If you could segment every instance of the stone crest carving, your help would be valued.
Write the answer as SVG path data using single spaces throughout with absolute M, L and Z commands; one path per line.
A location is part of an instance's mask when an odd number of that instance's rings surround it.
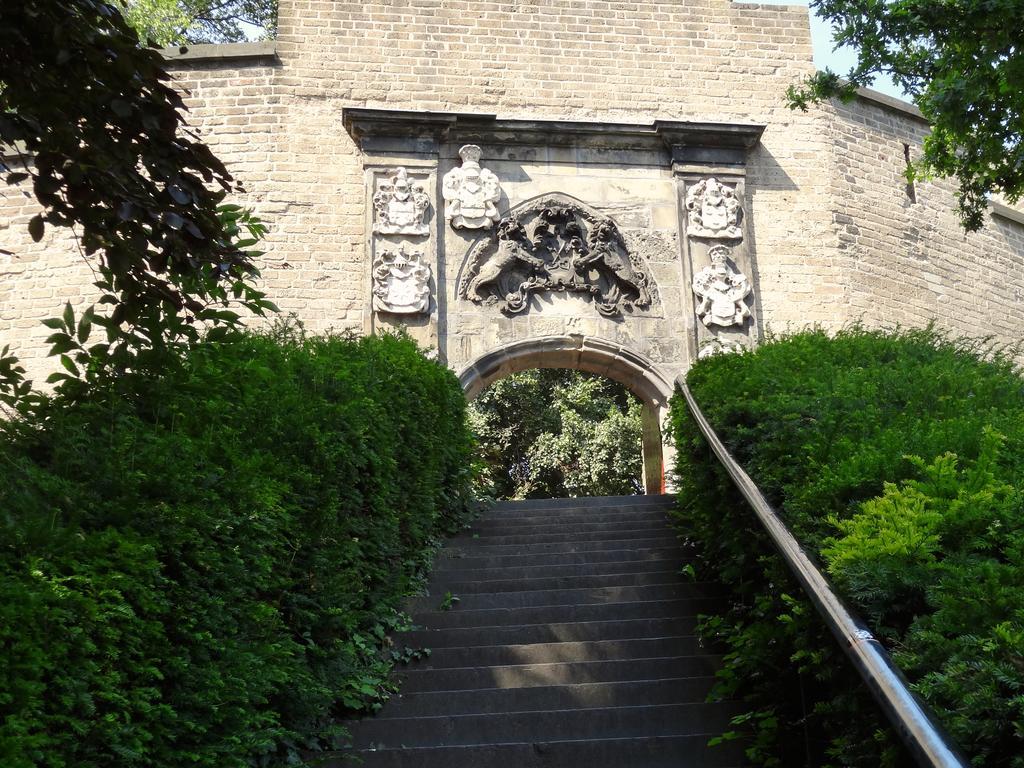
M 397 251 L 384 250 L 375 257 L 373 265 L 373 307 L 379 311 L 406 314 L 428 313 L 430 306 L 430 285 L 431 271 L 425 260 L 423 253 L 415 251 L 410 254 L 406 252 L 404 246 Z
M 742 325 L 751 314 L 745 300 L 752 290 L 748 279 L 741 273 L 733 269 L 728 262 L 732 252 L 726 245 L 715 245 L 708 251 L 712 264 L 700 271 L 693 280 L 693 290 L 698 300 L 696 312 L 705 326 L 717 325 L 722 326 Z
M 468 229 L 491 228 L 500 218 L 496 205 L 501 195 L 500 183 L 495 173 L 480 167 L 481 148 L 475 145 L 465 145 L 458 151 L 462 160 L 462 166 L 451 169 L 442 179 L 442 195 L 445 201 L 445 217 L 455 229 Z
M 460 287 L 460 296 L 476 303 L 498 304 L 503 314 L 512 315 L 526 311 L 532 294 L 547 291 L 582 293 L 591 297 L 598 311 L 605 316 L 619 316 L 625 310 L 648 307 L 652 302 L 653 282 L 644 268 L 632 259 L 614 222 L 565 196 L 548 194 L 503 218 L 492 236 L 475 244 L 467 256 L 467 270 Z
M 685 204 L 687 211 L 687 235 L 696 237 L 717 238 L 741 238 L 742 234 L 739 224 L 741 213 L 740 202 L 734 189 L 711 177 L 700 181 L 687 191 Z
M 401 234 L 419 236 L 429 235 L 429 228 L 424 219 L 430 206 L 430 199 L 423 186 L 413 181 L 404 167 L 399 167 L 387 182 L 381 184 L 373 199 L 375 213 L 374 232 L 380 234 Z
M 702 360 L 715 355 L 738 353 L 746 351 L 746 347 L 740 342 L 733 340 L 723 340 L 714 338 L 702 345 L 698 354 L 698 359 Z

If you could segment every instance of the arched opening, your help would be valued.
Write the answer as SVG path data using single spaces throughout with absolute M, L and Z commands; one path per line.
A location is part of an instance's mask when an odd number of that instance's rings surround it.
M 489 384 L 510 374 L 532 368 L 567 368 L 600 375 L 621 383 L 643 403 L 642 422 L 643 487 L 646 494 L 666 492 L 665 468 L 669 459 L 667 447 L 662 444 L 660 424 L 665 416 L 673 386 L 650 360 L 623 346 L 601 339 L 579 335 L 563 336 L 541 337 L 509 344 L 482 356 L 469 365 L 460 373 L 459 378 L 467 398 L 473 399 Z

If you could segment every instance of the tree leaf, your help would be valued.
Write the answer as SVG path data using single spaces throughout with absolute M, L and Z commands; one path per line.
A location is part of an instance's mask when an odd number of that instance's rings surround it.
M 78 324 L 77 333 L 77 338 L 79 343 L 83 343 L 88 339 L 91 329 L 92 322 L 94 314 L 94 310 L 90 307 L 83 314 Z

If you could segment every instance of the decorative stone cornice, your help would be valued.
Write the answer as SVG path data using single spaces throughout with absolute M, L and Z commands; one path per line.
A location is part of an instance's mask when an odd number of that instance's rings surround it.
M 348 107 L 343 110 L 343 122 L 348 132 L 364 151 L 386 151 L 402 148 L 423 152 L 436 151 L 440 143 L 548 146 L 571 146 L 601 149 L 667 149 L 673 162 L 684 161 L 742 165 L 746 151 L 758 144 L 765 125 L 664 120 L 656 120 L 650 123 L 627 123 L 501 118 L 493 114 L 410 111 Z

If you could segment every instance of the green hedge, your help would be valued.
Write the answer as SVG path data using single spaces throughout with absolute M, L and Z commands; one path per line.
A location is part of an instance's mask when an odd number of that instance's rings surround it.
M 400 599 L 416 587 L 437 536 L 461 525 L 470 449 L 463 395 L 454 376 L 403 338 L 308 338 L 251 334 L 229 342 L 197 346 L 185 356 L 168 358 L 161 377 L 131 377 L 96 388 L 76 404 L 53 400 L 38 420 L 0 423 L 0 764 L 6 767 L 235 766 L 300 764 L 302 754 L 344 743 L 336 718 L 373 704 L 386 688 L 390 660 L 384 634 L 401 623 Z
M 975 765 L 1024 767 L 1024 383 L 1007 355 L 984 355 L 979 344 L 952 341 L 930 330 L 883 333 L 854 328 L 833 337 L 813 330 L 764 344 L 755 354 L 714 357 L 693 367 L 687 380 L 699 404 L 730 450 L 781 513 L 788 526 L 892 652 L 895 660 Z M 672 407 L 680 486 L 677 523 L 702 549 L 698 576 L 726 581 L 732 598 L 720 614 L 704 619 L 702 632 L 723 642 L 728 654 L 716 693 L 745 701 L 748 709 L 733 732 L 751 738 L 750 755 L 764 765 L 902 766 L 912 764 L 882 721 L 873 702 L 711 454 L 678 395 Z

